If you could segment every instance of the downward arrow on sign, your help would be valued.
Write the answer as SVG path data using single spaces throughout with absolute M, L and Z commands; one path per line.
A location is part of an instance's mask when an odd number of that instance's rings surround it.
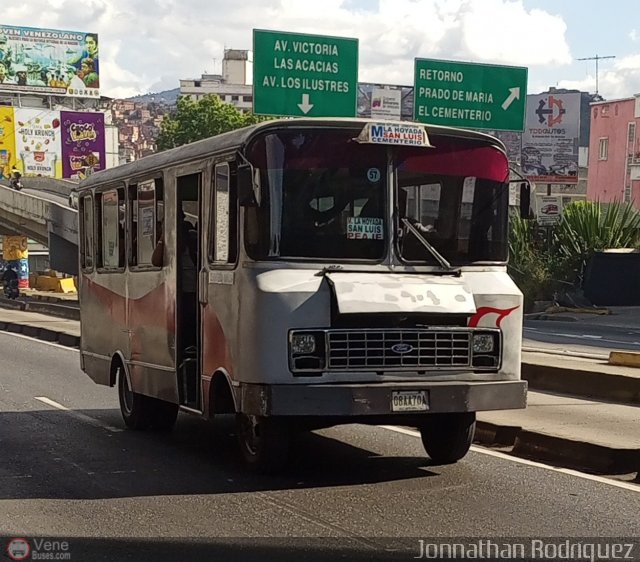
M 519 86 L 514 88 L 509 88 L 510 94 L 503 103 L 502 106 L 503 110 L 507 110 L 512 103 L 520 98 L 520 90 Z
M 310 103 L 309 96 L 309 94 L 303 94 L 302 97 L 302 103 L 299 103 L 298 106 L 302 112 L 306 115 L 314 106 L 314 105 Z

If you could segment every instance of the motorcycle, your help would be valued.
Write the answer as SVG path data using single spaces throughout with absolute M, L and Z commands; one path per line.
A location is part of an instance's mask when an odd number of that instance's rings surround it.
M 14 177 L 10 180 L 10 183 L 11 187 L 17 191 L 20 191 L 23 187 L 23 185 L 19 177 L 18 178 Z
M 11 299 L 15 299 L 20 296 L 19 284 L 17 279 L 7 280 L 3 281 L 4 289 L 4 294 L 6 298 Z

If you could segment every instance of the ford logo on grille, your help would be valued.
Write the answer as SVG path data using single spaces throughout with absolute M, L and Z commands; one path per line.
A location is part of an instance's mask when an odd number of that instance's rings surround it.
M 409 353 L 415 349 L 412 345 L 405 343 L 397 343 L 392 346 L 391 349 L 394 352 L 401 355 Z

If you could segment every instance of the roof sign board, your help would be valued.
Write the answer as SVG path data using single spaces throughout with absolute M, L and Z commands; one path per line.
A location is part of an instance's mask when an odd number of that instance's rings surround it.
M 490 129 L 523 131 L 526 100 L 527 78 L 527 68 L 425 59 L 415 59 L 414 83 L 415 87 L 414 116 L 415 121 L 434 124 L 479 129 Z
M 432 147 L 425 127 L 420 125 L 406 124 L 398 124 L 386 122 L 379 123 L 368 123 L 363 129 L 357 139 L 360 143 L 395 145 L 419 147 Z
M 267 115 L 323 117 L 352 117 L 356 116 L 358 61 L 358 39 L 258 30 L 254 29 L 253 36 L 254 58 L 253 73 L 253 113 Z

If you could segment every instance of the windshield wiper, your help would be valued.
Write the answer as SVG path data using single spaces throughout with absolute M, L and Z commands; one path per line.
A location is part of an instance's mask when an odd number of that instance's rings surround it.
M 460 268 L 453 267 L 444 256 L 441 255 L 435 248 L 421 233 L 407 218 L 402 218 L 401 221 L 416 237 L 419 241 L 447 272 L 456 273 L 460 273 Z

